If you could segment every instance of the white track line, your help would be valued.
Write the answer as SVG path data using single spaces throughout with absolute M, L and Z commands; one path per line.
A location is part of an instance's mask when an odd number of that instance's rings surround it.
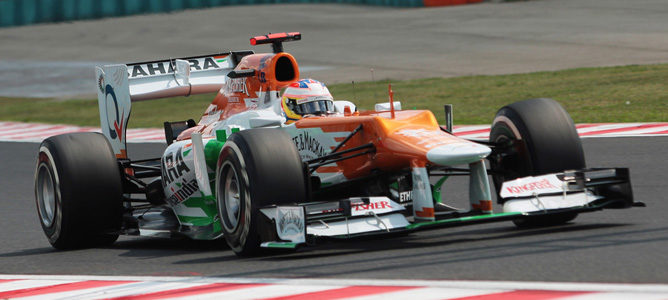
M 103 298 L 108 297 L 107 293 L 111 288 L 115 289 L 119 289 L 121 285 L 115 286 L 109 286 L 90 288 L 81 289 L 69 291 L 62 292 L 50 293 L 40 295 L 24 297 L 18 297 L 15 299 L 28 300 L 38 300 L 45 299 L 54 300 L 61 299 L 65 300 L 78 299 L 92 299 L 95 297 L 99 298 Z M 137 284 L 132 283 L 131 284 L 127 284 L 124 286 L 131 286 Z
M 16 127 L 0 132 L 2 136 L 18 134 L 26 133 L 39 132 L 46 131 L 56 126 L 57 125 L 46 125 L 34 124 L 34 126 Z
M 225 299 L 235 299 L 239 300 L 248 299 L 257 299 L 273 297 L 281 297 L 304 293 L 323 291 L 335 288 L 339 288 L 338 286 L 316 285 L 268 285 L 264 286 L 254 287 L 236 290 L 210 293 L 197 295 L 186 297 L 182 297 L 179 299 L 197 300 L 212 299 L 210 300 Z
M 24 289 L 36 288 L 61 284 L 71 283 L 76 282 L 81 280 L 69 280 L 47 279 L 34 279 L 36 280 L 28 279 L 22 280 L 0 283 L 0 292 L 4 292 L 8 291 Z M 0 275 L 0 278 L 6 279 L 4 275 Z
M 448 288 L 426 287 L 422 288 L 412 289 L 375 295 L 347 298 L 350 300 L 382 300 L 389 299 L 424 300 L 453 299 L 457 298 L 477 296 L 508 291 L 506 290 L 490 290 L 470 289 Z
M 19 279 L 73 281 L 96 280 L 161 282 L 169 283 L 178 282 L 203 283 L 260 283 L 273 284 L 346 286 L 361 285 L 384 286 L 424 286 L 445 288 L 507 290 L 554 290 L 619 292 L 637 292 L 668 293 L 668 284 L 636 284 L 614 283 L 578 283 L 556 282 L 531 282 L 497 281 L 441 280 L 399 280 L 353 279 L 290 279 L 266 278 L 208 277 L 168 277 L 146 276 L 113 276 L 81 275 L 10 275 L 0 274 L 0 279 Z
M 106 299 L 111 298 L 146 294 L 170 290 L 202 286 L 206 285 L 208 283 L 194 282 L 196 283 L 188 282 L 167 282 L 143 281 L 142 282 L 132 283 L 119 286 L 114 286 L 90 292 L 83 293 L 69 297 L 64 297 L 64 299 Z
M 68 276 L 58 275 L 0 275 L 0 279 L 20 279 L 15 281 L 0 283 L 0 292 L 7 292 L 7 297 L 21 296 L 21 293 L 11 294 L 12 291 L 30 288 L 43 288 L 40 293 L 26 299 L 94 299 L 143 296 L 185 299 L 250 299 L 293 296 L 310 296 L 309 293 L 324 293 L 344 297 L 352 290 L 354 291 L 347 298 L 354 299 L 445 299 L 498 294 L 506 299 L 533 293 L 543 293 L 545 298 L 559 296 L 563 299 L 668 299 L 668 284 L 623 284 L 589 283 L 533 282 L 419 280 L 377 280 L 355 279 L 298 279 L 252 278 L 188 277 L 91 276 L 77 275 Z M 98 281 L 121 281 L 105 287 L 76 287 L 69 290 L 61 288 L 49 293 L 47 287 L 93 280 Z M 240 286 L 236 284 L 250 284 L 247 286 Z M 395 290 L 402 287 L 407 289 Z M 366 290 L 359 293 L 355 291 Z
M 580 295 L 573 296 L 569 297 L 559 298 L 561 300 L 598 300 L 602 299 L 609 300 L 631 300 L 635 299 L 648 300 L 663 300 L 668 299 L 668 293 L 642 293 L 626 292 L 628 293 L 620 292 L 612 292 L 608 293 L 602 292 L 604 293 L 596 293 Z

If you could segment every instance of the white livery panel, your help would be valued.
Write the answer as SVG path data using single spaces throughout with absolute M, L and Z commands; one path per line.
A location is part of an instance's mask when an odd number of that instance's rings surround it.
M 98 99 L 100 112 L 102 132 L 110 142 L 117 157 L 127 159 L 125 134 L 131 111 L 131 102 L 169 97 L 186 96 L 197 94 L 218 92 L 228 79 L 227 74 L 234 69 L 233 53 L 222 53 L 179 59 L 171 59 L 140 63 L 107 65 L 96 67 L 96 73 L 98 89 Z

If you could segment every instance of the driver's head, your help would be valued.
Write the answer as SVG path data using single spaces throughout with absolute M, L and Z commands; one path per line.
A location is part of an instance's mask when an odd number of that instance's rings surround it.
M 282 98 L 282 107 L 287 119 L 286 123 L 289 124 L 294 122 L 306 115 L 319 115 L 329 113 L 335 110 L 332 96 L 326 86 L 322 83 L 316 80 L 310 79 L 302 79 L 288 86 L 283 93 Z

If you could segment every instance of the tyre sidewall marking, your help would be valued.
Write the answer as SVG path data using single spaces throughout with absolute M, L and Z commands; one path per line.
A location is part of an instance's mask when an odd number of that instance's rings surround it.
M 515 151 L 520 151 L 519 155 L 527 154 L 533 150 L 528 149 L 527 140 L 525 140 L 516 124 L 506 115 L 509 114 L 513 114 L 518 115 L 515 111 L 508 107 L 503 107 L 497 114 L 494 120 L 493 120 L 490 132 L 490 142 L 497 143 L 504 139 L 519 141 L 521 144 L 518 150 L 516 147 Z M 527 170 L 514 170 L 508 178 L 502 174 L 492 176 L 497 192 L 498 199 L 501 200 L 499 193 L 499 190 L 503 182 L 517 178 L 522 174 L 527 172 Z M 529 160 L 528 165 L 523 166 L 522 168 L 532 168 L 531 155 L 529 154 L 528 158 Z M 503 160 L 498 162 L 491 162 L 495 165 L 499 164 L 497 167 L 503 168 L 504 164 Z M 495 135 L 496 137 L 492 140 Z
M 522 140 L 523 138 L 518 129 L 515 125 L 509 118 L 504 115 L 498 115 L 494 120 L 492 126 L 490 127 L 494 128 L 497 123 L 499 123 L 503 124 L 506 128 L 510 130 L 514 136 L 514 138 L 518 140 Z M 498 141 L 494 141 L 492 142 L 496 142 Z
M 38 162 L 35 177 L 35 183 L 38 184 L 37 176 L 38 176 L 40 167 L 44 166 L 48 169 L 54 183 L 55 204 L 53 220 L 51 226 L 46 226 L 42 221 L 42 215 L 36 188 L 36 204 L 38 208 L 38 213 L 40 220 L 40 222 L 51 243 L 56 242 L 60 237 L 62 222 L 62 208 L 60 188 L 60 182 L 58 172 L 54 163 L 53 156 L 48 147 L 42 145 L 40 148 L 40 154 L 38 158 Z
M 223 224 L 226 239 L 231 248 L 238 252 L 242 251 L 245 245 L 249 233 L 252 220 L 252 208 L 249 179 L 246 169 L 246 164 L 239 148 L 234 141 L 228 140 L 225 144 L 221 151 L 217 165 L 217 175 L 216 184 L 218 212 L 221 218 L 225 218 L 224 205 L 223 201 L 219 192 L 222 178 L 221 173 L 226 166 L 233 167 L 236 174 L 240 190 L 240 210 L 237 226 L 234 231 L 228 232 Z
M 236 177 L 239 193 L 241 189 L 241 183 L 237 181 L 239 181 L 240 176 L 237 171 L 235 166 L 229 160 L 225 160 L 220 168 L 221 168 L 221 172 L 217 174 L 220 178 L 221 183 L 220 183 L 219 187 L 225 188 L 225 184 L 221 181 L 227 181 L 227 172 L 232 171 Z M 223 194 L 227 191 L 223 191 L 220 189 L 216 189 L 217 193 L 219 193 L 220 197 L 219 204 L 219 213 L 223 222 L 221 223 L 228 231 L 232 232 L 237 228 L 228 227 L 228 221 L 226 221 L 228 214 L 225 210 L 227 210 L 227 204 L 226 200 Z M 241 219 L 241 210 L 238 214 L 236 227 L 238 226 Z M 240 205 L 239 209 L 241 209 L 241 200 L 239 204 Z M 231 170 L 227 171 L 227 168 L 231 168 Z M 239 196 L 241 197 L 241 193 Z

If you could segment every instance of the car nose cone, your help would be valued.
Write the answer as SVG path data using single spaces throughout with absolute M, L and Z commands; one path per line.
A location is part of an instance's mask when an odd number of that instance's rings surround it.
M 452 165 L 467 164 L 479 161 L 488 156 L 491 152 L 491 148 L 486 146 L 470 142 L 458 142 L 436 147 L 427 152 L 427 159 L 431 162 L 440 165 Z

